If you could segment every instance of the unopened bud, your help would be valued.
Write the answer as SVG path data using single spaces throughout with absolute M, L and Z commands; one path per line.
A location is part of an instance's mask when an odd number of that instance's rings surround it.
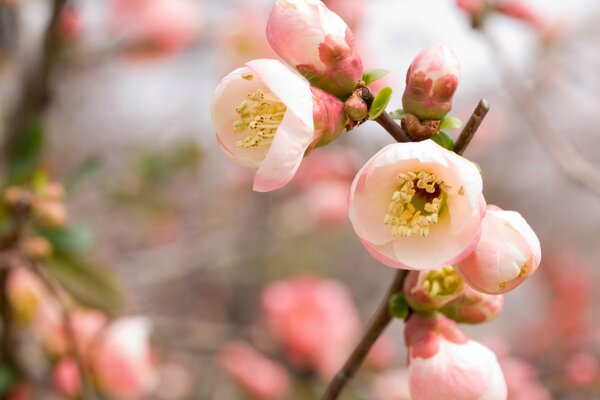
M 343 131 L 346 125 L 347 118 L 344 112 L 343 103 L 336 97 L 322 90 L 315 87 L 311 87 L 313 102 L 313 116 L 315 132 L 315 146 L 325 146 L 338 138 Z M 309 147 L 309 152 L 312 147 Z
M 452 267 L 448 266 L 440 269 L 428 271 L 410 271 L 405 281 L 403 290 L 408 304 L 414 309 L 424 311 L 434 311 L 448 304 L 458 298 L 464 291 L 464 285 L 462 280 Z
M 65 193 L 64 188 L 61 184 L 54 182 L 50 182 L 41 189 L 39 193 L 39 197 L 44 200 L 55 201 L 62 201 L 65 197 Z
M 457 299 L 441 309 L 441 312 L 449 318 L 460 323 L 477 324 L 487 322 L 493 319 L 499 314 L 503 307 L 504 302 L 503 295 L 491 295 L 479 292 L 467 286 L 466 291 Z
M 28 258 L 39 260 L 44 259 L 50 256 L 52 252 L 52 247 L 50 243 L 46 239 L 42 237 L 36 236 L 37 237 L 32 237 L 25 240 L 22 245 L 24 252 Z
M 408 70 L 406 80 L 406 88 L 402 98 L 404 111 L 417 117 L 421 120 L 441 120 L 452 109 L 452 99 L 458 85 L 460 77 L 460 63 L 450 49 L 441 45 L 437 45 L 428 48 L 419 53 L 414 60 Z
M 34 216 L 37 223 L 46 228 L 58 228 L 64 225 L 67 220 L 67 212 L 64 203 L 57 201 L 42 201 L 36 203 L 34 209 Z
M 12 207 L 28 207 L 31 203 L 32 199 L 32 195 L 30 191 L 26 189 L 20 187 L 14 186 L 9 186 L 5 191 L 3 196 L 5 203 Z
M 344 104 L 344 111 L 349 118 L 353 121 L 359 122 L 365 120 L 368 115 L 368 107 L 365 101 L 355 92 L 352 96 L 349 97 Z

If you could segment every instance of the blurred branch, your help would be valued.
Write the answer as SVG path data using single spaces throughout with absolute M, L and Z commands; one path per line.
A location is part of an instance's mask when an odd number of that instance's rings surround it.
M 486 38 L 490 44 L 502 76 L 512 95 L 512 99 L 528 121 L 532 131 L 566 175 L 575 182 L 600 198 L 600 172 L 598 168 L 582 157 L 572 143 L 557 131 L 555 126 L 549 119 L 540 105 L 536 93 L 523 83 L 523 79 L 502 53 L 500 46 L 488 33 L 484 32 Z
M 17 137 L 34 121 L 41 116 L 49 103 L 50 99 L 50 87 L 49 82 L 59 54 L 60 44 L 60 39 L 58 30 L 59 18 L 67 0 L 53 0 L 52 13 L 44 35 L 42 53 L 39 62 L 25 75 L 21 97 L 8 121 L 6 129 L 5 144 L 5 150 L 7 157 L 14 148 L 17 141 Z
M 401 291 L 408 272 L 407 270 L 398 270 L 394 275 L 393 279 L 383 299 L 367 327 L 363 336 L 344 365 L 328 385 L 325 392 L 320 400 L 336 400 L 344 388 L 357 372 L 364 361 L 368 353 L 376 341 L 393 319 L 389 309 L 389 304 L 392 297 Z M 459 137 L 454 150 L 458 154 L 462 154 L 468 145 L 489 110 L 488 101 L 481 99 Z M 408 136 L 402 129 L 385 111 L 382 115 L 387 115 L 393 125 L 391 131 L 387 129 L 389 125 L 387 118 L 380 120 L 381 116 L 375 120 L 393 136 L 405 134 L 407 140 L 397 140 L 401 142 L 409 142 Z M 368 94 L 363 91 L 365 101 L 369 104 Z

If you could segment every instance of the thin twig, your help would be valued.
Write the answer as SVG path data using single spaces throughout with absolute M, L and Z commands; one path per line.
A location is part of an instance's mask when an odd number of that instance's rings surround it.
M 66 339 L 70 345 L 71 354 L 75 361 L 79 370 L 80 380 L 82 383 L 82 388 L 80 398 L 82 400 L 93 400 L 96 398 L 90 374 L 79 347 L 70 311 L 70 307 L 64 297 L 62 290 L 56 281 L 46 273 L 45 269 L 36 263 L 32 261 L 32 267 L 34 271 L 60 305 L 62 314 L 62 323 L 64 327 Z
M 458 154 L 462 155 L 471 141 L 489 110 L 490 109 L 489 104 L 485 99 L 481 99 L 475 109 L 468 121 L 461 132 L 455 144 L 454 148 L 454 152 Z
M 411 140 L 408 134 L 402 129 L 401 125 L 394 120 L 388 112 L 384 111 L 384 112 L 374 120 L 381 125 L 397 142 L 410 142 Z M 369 108 L 370 108 L 374 100 L 374 96 L 369 88 L 365 86 L 361 88 L 360 96 L 365 102 Z
M 370 350 L 376 341 L 393 319 L 389 309 L 389 302 L 393 295 L 401 291 L 408 271 L 399 269 L 395 274 L 391 283 L 383 299 L 367 327 L 363 336 L 344 365 L 328 385 L 320 400 L 336 400 L 348 383 L 358 371 Z M 487 101 L 481 99 L 460 135 L 454 150 L 459 154 L 463 153 L 489 110 L 489 105 Z M 408 138 L 406 134 L 401 128 L 385 111 L 382 115 L 388 115 L 383 124 L 378 117 L 375 121 L 379 123 L 396 139 L 396 126 Z M 388 130 L 388 117 L 393 126 Z M 370 105 L 368 101 L 368 94 L 362 98 Z M 401 142 L 407 142 L 411 140 L 397 140 Z

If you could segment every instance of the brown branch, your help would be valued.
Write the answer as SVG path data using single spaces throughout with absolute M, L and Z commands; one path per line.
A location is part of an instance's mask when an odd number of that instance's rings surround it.
M 383 299 L 367 327 L 361 339 L 344 365 L 328 385 L 320 400 L 336 400 L 348 383 L 355 375 L 363 363 L 368 353 L 376 341 L 393 319 L 389 309 L 389 302 L 393 295 L 401 292 L 408 270 L 398 270 L 395 274 L 391 283 Z M 489 110 L 489 105 L 486 100 L 481 100 L 461 133 L 454 150 L 459 154 L 463 153 Z M 408 136 L 402 129 L 385 111 L 376 121 L 381 125 L 395 138 L 400 136 L 399 142 L 409 142 Z M 372 95 L 369 103 L 369 92 L 363 91 L 363 98 L 369 106 L 372 102 Z
M 390 114 L 385 111 L 379 116 L 374 120 L 381 125 L 397 142 L 410 142 L 411 140 L 408 134 L 402 129 L 401 125 L 394 120 L 390 115 Z M 360 96 L 365 102 L 369 108 L 370 108 L 374 100 L 374 97 L 371 91 L 367 86 L 362 87 L 360 92 Z
M 454 146 L 454 152 L 458 154 L 462 155 L 471 141 L 489 110 L 490 109 L 489 104 L 485 99 L 481 99 L 475 109 L 468 121 L 461 132 Z

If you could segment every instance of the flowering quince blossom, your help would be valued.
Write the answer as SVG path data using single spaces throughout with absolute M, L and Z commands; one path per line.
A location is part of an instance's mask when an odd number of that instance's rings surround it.
M 418 117 L 422 120 L 441 120 L 452 108 L 452 98 L 458 86 L 461 72 L 460 63 L 452 51 L 443 45 L 436 45 L 423 50 L 417 55 L 407 71 L 406 86 L 402 99 L 404 111 Z
M 246 66 L 233 71 L 223 79 L 217 88 L 212 108 L 212 118 L 217 131 L 217 140 L 226 155 L 243 166 L 258 167 L 254 180 L 254 190 L 261 192 L 270 191 L 284 186 L 295 174 L 305 154 L 316 146 L 327 144 L 341 134 L 345 124 L 342 103 L 334 97 L 316 88 L 312 88 L 307 80 L 277 60 L 261 59 L 248 62 Z
M 344 99 L 350 95 L 357 82 L 361 79 L 363 70 L 362 61 L 356 49 L 353 34 L 344 21 L 336 14 L 330 10 L 319 0 L 277 0 L 273 7 L 267 23 L 267 39 L 272 48 L 282 59 L 295 68 L 309 80 L 313 85 Z
M 541 250 L 539 240 L 532 229 L 518 212 L 502 210 L 495 206 L 489 206 L 484 219 L 481 238 L 474 251 L 463 260 L 456 264 L 457 271 L 470 286 L 479 291 L 490 294 L 497 294 L 506 292 L 516 287 L 537 270 L 541 260 Z
M 360 324 L 358 313 L 346 288 L 337 282 L 307 276 L 273 283 L 266 287 L 262 295 L 262 304 L 268 326 L 285 346 L 291 359 L 298 365 L 314 368 L 321 375 L 329 379 L 342 365 L 360 333 Z
M 502 310 L 504 303 L 503 295 L 492 295 L 479 292 L 465 284 L 465 291 L 459 297 L 443 308 L 440 311 L 449 318 L 457 322 L 462 323 L 477 324 L 487 322 L 495 318 Z
M 152 353 L 149 344 L 149 337 L 151 328 L 150 321 L 142 317 L 128 317 L 114 321 L 103 333 L 97 344 L 91 351 L 90 358 L 92 371 L 100 386 L 104 392 L 111 396 L 126 399 L 134 399 L 142 397 L 155 388 L 157 375 Z
M 409 353 L 409 383 L 411 400 L 438 400 L 442 399 L 465 400 L 507 400 L 507 387 L 498 361 L 494 353 L 486 347 L 476 341 L 470 340 L 460 331 L 457 325 L 440 314 L 432 316 L 417 314 L 410 317 L 405 328 L 405 338 Z
M 291 390 L 291 383 L 289 375 L 285 369 L 280 365 L 264 357 L 248 344 L 241 342 L 230 342 L 221 350 L 220 359 L 221 367 L 253 398 L 260 400 L 275 400 L 284 398 Z
M 443 268 L 429 271 L 413 271 L 409 272 L 404 282 L 403 292 L 408 303 L 413 309 L 427 311 L 438 309 L 456 300 L 466 290 L 462 280 L 456 273 L 452 267 L 448 266 Z
M 71 358 L 65 358 L 58 363 L 54 368 L 52 376 L 52 381 L 54 389 L 58 392 L 70 398 L 76 397 L 80 393 L 81 385 L 79 371 L 76 361 Z
M 462 157 L 439 146 L 430 140 L 424 142 L 391 144 L 374 155 L 358 173 L 353 182 L 349 198 L 349 216 L 356 234 L 369 252 L 380 262 L 391 267 L 418 270 L 434 269 L 453 264 L 467 256 L 478 242 L 481 230 L 481 221 L 485 212 L 485 201 L 482 194 L 482 178 L 475 165 Z

